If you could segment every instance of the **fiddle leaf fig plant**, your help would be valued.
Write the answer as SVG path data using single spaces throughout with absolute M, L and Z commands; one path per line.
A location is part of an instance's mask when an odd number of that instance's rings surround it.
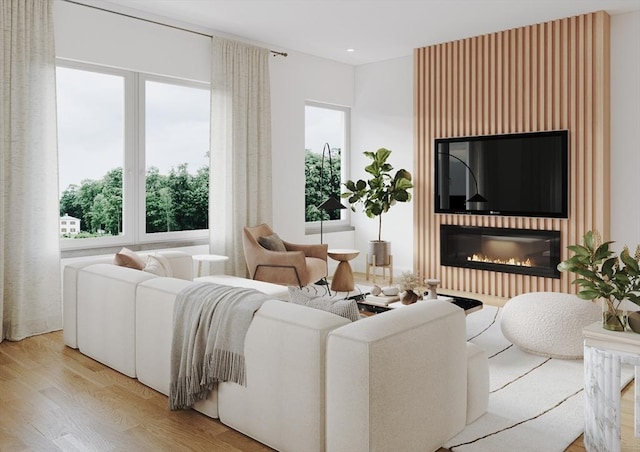
M 360 179 L 356 181 L 348 180 L 344 185 L 347 191 L 342 193 L 341 198 L 347 198 L 351 206 L 351 210 L 355 212 L 355 205 L 362 203 L 363 212 L 370 218 L 378 218 L 378 241 L 381 241 L 382 214 L 388 212 L 390 208 L 398 202 L 409 202 L 411 198 L 410 190 L 413 186 L 411 173 L 404 169 L 400 169 L 392 174 L 393 166 L 387 161 L 392 151 L 385 148 L 380 148 L 375 152 L 365 151 L 363 154 L 371 159 L 371 163 L 365 167 L 365 171 L 372 176 L 367 181 Z

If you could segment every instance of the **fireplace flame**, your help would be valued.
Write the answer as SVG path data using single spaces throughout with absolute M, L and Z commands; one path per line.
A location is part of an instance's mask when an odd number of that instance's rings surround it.
M 529 259 L 522 261 L 515 258 L 511 258 L 506 260 L 492 258 L 478 254 L 474 254 L 470 257 L 467 257 L 467 261 L 470 261 L 495 264 L 517 266 L 530 267 L 534 266 L 533 262 Z

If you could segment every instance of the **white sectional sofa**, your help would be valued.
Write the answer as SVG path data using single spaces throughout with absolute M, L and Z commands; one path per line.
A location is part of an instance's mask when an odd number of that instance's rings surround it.
M 287 293 L 287 287 L 221 275 L 197 279 L 231 285 L 256 288 L 274 297 L 256 312 L 245 341 L 247 387 L 231 383 L 220 383 L 207 399 L 196 404 L 195 409 L 275 449 L 285 451 L 342 451 L 435 450 L 486 411 L 488 402 L 488 366 L 485 351 L 465 341 L 465 314 L 458 306 L 443 302 L 421 303 L 354 322 L 330 313 L 283 301 Z M 160 277 L 144 272 L 111 264 L 111 256 L 68 266 L 64 268 L 64 339 L 66 344 L 166 395 L 169 391 L 173 307 L 177 293 L 192 283 L 193 265 L 190 256 L 180 252 L 163 252 L 163 256 L 170 262 L 174 277 Z

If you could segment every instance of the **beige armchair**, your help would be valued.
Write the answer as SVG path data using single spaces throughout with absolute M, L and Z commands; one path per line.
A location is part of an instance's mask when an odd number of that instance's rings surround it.
M 257 226 L 244 228 L 243 243 L 245 258 L 251 279 L 284 285 L 295 285 L 301 287 L 325 279 L 328 273 L 327 264 L 327 254 L 328 244 L 294 244 L 280 240 L 266 223 Z M 267 245 L 270 249 L 265 248 L 260 242 Z

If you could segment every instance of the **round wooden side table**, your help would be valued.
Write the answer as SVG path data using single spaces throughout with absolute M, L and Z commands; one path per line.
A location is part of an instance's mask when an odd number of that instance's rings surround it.
M 349 262 L 351 260 L 358 256 L 359 251 L 354 249 L 328 249 L 328 256 L 339 262 L 331 281 L 331 290 L 343 292 L 347 292 L 355 290 L 353 272 Z

